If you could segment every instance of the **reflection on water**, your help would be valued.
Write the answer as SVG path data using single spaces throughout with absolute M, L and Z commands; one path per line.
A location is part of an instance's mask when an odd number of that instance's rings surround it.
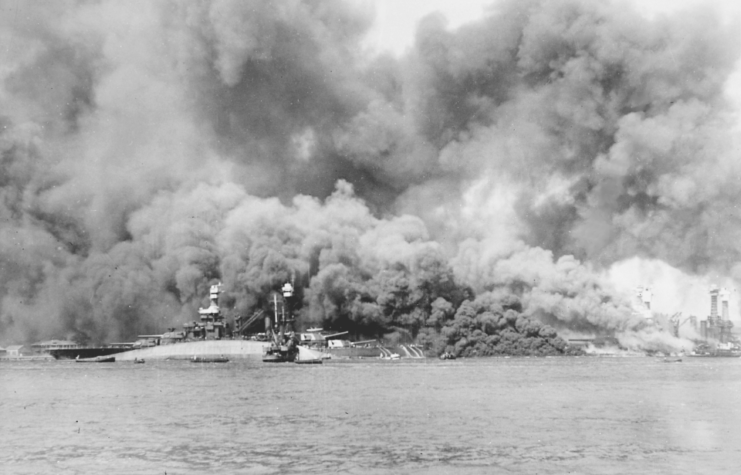
M 741 359 L 695 359 L 671 366 L 650 358 L 536 358 L 518 359 L 375 361 L 332 362 L 322 365 L 264 365 L 260 362 L 238 362 L 219 365 L 193 365 L 187 362 L 148 362 L 144 364 L 76 365 L 70 362 L 0 363 L 0 464 L 7 473 L 106 474 L 295 473 L 640 473 L 727 473 L 741 462 L 741 416 L 737 402 L 741 393 Z

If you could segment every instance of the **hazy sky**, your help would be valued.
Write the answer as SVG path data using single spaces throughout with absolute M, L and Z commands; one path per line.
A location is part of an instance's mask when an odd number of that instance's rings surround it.
M 424 16 L 434 12 L 441 12 L 448 20 L 450 28 L 454 28 L 462 24 L 476 19 L 482 16 L 489 5 L 494 3 L 490 0 L 372 0 L 376 10 L 376 24 L 368 40 L 369 45 L 374 45 L 379 49 L 392 51 L 397 54 L 402 52 L 412 44 L 416 23 Z M 741 13 L 741 2 L 733 0 L 648 0 L 644 1 L 634 0 L 637 10 L 644 12 L 648 16 L 699 5 L 713 6 L 730 18 Z M 741 30 L 738 36 L 741 42 Z

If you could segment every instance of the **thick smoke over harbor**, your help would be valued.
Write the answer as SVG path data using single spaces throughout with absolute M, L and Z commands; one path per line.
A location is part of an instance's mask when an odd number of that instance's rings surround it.
M 679 347 L 680 341 L 645 328 L 629 297 L 614 290 L 604 276 L 610 265 L 631 257 L 659 259 L 689 274 L 714 273 L 740 279 L 741 179 L 738 111 L 728 107 L 724 89 L 738 64 L 739 48 L 729 26 L 708 8 L 648 20 L 622 2 L 497 1 L 484 19 L 449 31 L 442 17 L 431 15 L 419 24 L 413 48 L 400 58 L 368 53 L 362 42 L 374 22 L 373 10 L 363 3 L 285 1 L 1 3 L 0 25 L 0 297 L 0 343 L 67 337 L 97 342 L 127 340 L 193 319 L 210 283 L 224 282 L 223 306 L 229 316 L 248 314 L 264 304 L 265 295 L 292 276 L 300 284 L 302 324 L 350 330 L 356 336 L 394 335 L 474 354 L 520 351 L 552 352 L 563 344 L 554 334 L 615 334 L 636 348 Z

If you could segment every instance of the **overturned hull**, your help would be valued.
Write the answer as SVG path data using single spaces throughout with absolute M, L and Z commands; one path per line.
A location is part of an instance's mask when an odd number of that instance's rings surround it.
M 122 347 L 105 346 L 99 347 L 83 347 L 79 347 L 52 349 L 47 350 L 48 354 L 49 354 L 56 359 L 76 359 L 78 358 L 85 359 L 108 356 L 128 351 L 132 348 Z

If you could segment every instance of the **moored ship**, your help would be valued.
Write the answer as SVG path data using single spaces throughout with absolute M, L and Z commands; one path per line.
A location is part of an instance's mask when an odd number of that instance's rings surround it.
M 737 336 L 732 333 L 734 325 L 730 318 L 729 302 L 731 294 L 725 289 L 721 289 L 713 285 L 710 289 L 710 314 L 706 319 L 699 322 L 699 330 L 697 326 L 697 318 L 691 317 L 683 321 L 691 321 L 696 331 L 698 331 L 702 340 L 697 342 L 692 352 L 687 355 L 693 357 L 705 357 L 718 358 L 741 357 L 741 344 Z M 672 317 L 675 336 L 679 336 L 679 327 L 685 322 L 681 322 L 678 314 Z
M 70 341 L 54 340 L 49 340 L 31 345 L 32 349 L 37 353 L 50 355 L 56 359 L 73 359 L 82 358 L 84 359 L 108 356 L 131 350 L 133 347 L 133 343 L 114 343 L 106 345 L 92 346 L 80 345 Z
M 741 348 L 730 343 L 720 344 L 713 346 L 704 343 L 696 346 L 695 349 L 687 356 L 694 357 L 711 357 L 715 358 L 730 357 L 741 357 Z
M 38 344 L 37 350 L 48 354 L 57 359 L 83 359 L 87 360 L 114 355 L 116 361 L 173 360 L 193 360 L 221 358 L 232 359 L 261 359 L 265 362 L 288 362 L 297 360 L 338 358 L 343 359 L 388 357 L 397 354 L 403 357 L 424 358 L 423 350 L 413 345 L 395 345 L 386 349 L 378 340 L 370 340 L 354 342 L 345 339 L 348 332 L 326 332 L 318 328 L 312 328 L 300 333 L 293 332 L 294 315 L 292 311 L 293 283 L 285 283 L 280 293 L 274 292 L 271 297 L 272 312 L 258 311 L 248 318 L 236 317 L 233 333 L 218 304 L 221 283 L 209 287 L 210 306 L 198 310 L 200 321 L 184 323 L 181 331 L 171 327 L 161 334 L 139 335 L 137 342 L 92 346 L 77 345 L 73 342 L 56 340 Z M 245 329 L 264 320 L 264 332 L 249 338 L 245 335 Z M 299 356 L 299 347 L 306 350 L 303 358 Z
M 228 359 L 243 358 L 259 358 L 269 343 L 249 340 L 229 339 L 229 325 L 224 320 L 224 316 L 218 304 L 219 295 L 221 291 L 221 283 L 210 286 L 210 303 L 208 307 L 199 309 L 200 320 L 183 324 L 183 330 L 177 331 L 173 328 L 160 335 L 140 335 L 133 349 L 116 355 L 116 361 L 133 361 L 137 359 L 153 360 L 164 359 L 180 359 L 184 360 L 224 358 Z
M 346 339 L 348 332 L 327 332 L 320 328 L 310 328 L 300 334 L 300 341 L 301 345 L 313 350 L 320 352 L 327 358 L 351 359 L 356 358 L 385 358 L 397 355 L 409 358 L 425 358 L 423 350 L 415 345 L 409 344 L 400 344 L 387 347 L 382 344 L 376 339 L 357 341 L 351 341 Z

